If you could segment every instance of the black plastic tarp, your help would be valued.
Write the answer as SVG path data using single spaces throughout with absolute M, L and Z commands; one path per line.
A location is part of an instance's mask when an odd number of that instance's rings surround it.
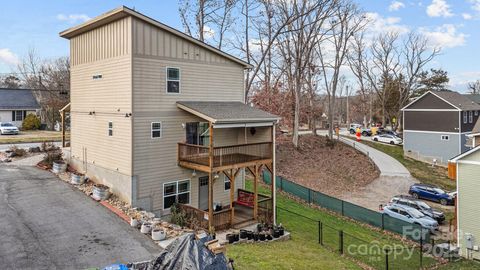
M 224 253 L 215 255 L 203 244 L 213 239 L 209 237 L 206 237 L 196 241 L 194 233 L 189 233 L 177 239 L 173 242 L 156 258 L 151 261 L 128 264 L 128 268 L 134 270 L 179 270 L 183 269 L 188 270 L 225 270 L 229 269 L 227 260 Z

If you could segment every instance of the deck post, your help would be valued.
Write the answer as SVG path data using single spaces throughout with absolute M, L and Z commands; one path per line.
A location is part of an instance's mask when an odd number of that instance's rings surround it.
M 229 176 L 230 180 L 230 210 L 231 208 L 230 222 L 231 226 L 233 226 L 234 220 L 234 211 L 235 213 L 234 205 L 234 201 L 235 183 L 235 177 L 232 169 L 231 168 Z
M 276 213 L 276 163 L 276 140 L 275 136 L 276 130 L 275 122 L 272 127 L 272 178 L 271 182 L 272 186 L 272 190 L 271 192 L 272 200 L 272 223 L 276 225 L 277 218 Z
M 256 221 L 258 218 L 258 173 L 259 175 L 258 169 L 258 165 L 254 165 L 254 192 L 253 217 Z
M 209 142 L 209 165 L 210 169 L 209 176 L 208 197 L 208 203 L 209 207 L 208 212 L 208 217 L 209 231 L 212 226 L 213 220 L 213 164 L 214 166 L 213 157 L 213 124 L 211 121 L 209 124 L 209 131 L 210 135 Z
M 66 147 L 66 136 L 65 125 L 66 127 L 65 120 L 65 111 L 64 109 L 61 113 L 62 129 L 62 147 Z

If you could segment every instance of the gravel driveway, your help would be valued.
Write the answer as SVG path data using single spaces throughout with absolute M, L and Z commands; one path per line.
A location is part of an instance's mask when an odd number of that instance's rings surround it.
M 115 215 L 77 190 L 48 172 L 30 166 L 10 166 L 0 165 L 0 269 L 83 269 L 91 267 L 101 267 L 114 263 L 121 263 L 146 260 L 152 258 L 162 250 L 147 237 L 141 234 Z

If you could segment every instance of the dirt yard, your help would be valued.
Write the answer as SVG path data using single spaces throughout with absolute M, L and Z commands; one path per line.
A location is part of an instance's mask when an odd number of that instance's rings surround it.
M 379 176 L 379 171 L 367 157 L 352 148 L 341 143 L 337 143 L 333 148 L 327 146 L 327 140 L 324 136 L 302 135 L 300 138 L 300 144 L 299 149 L 295 149 L 291 141 L 292 137 L 283 135 L 277 139 L 277 149 L 276 154 L 278 175 L 302 185 L 306 186 L 318 191 L 334 196 L 339 196 L 347 192 L 356 190 L 367 185 Z

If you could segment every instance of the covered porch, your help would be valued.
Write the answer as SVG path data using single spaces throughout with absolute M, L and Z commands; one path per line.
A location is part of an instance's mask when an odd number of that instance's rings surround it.
M 181 167 L 208 174 L 208 209 L 204 210 L 188 205 L 180 205 L 181 210 L 190 217 L 194 217 L 198 226 L 207 229 L 214 228 L 218 230 L 228 229 L 249 221 L 275 223 L 275 185 L 274 180 L 271 186 L 271 198 L 258 194 L 259 179 L 263 169 L 267 170 L 275 177 L 275 124 L 279 121 L 278 117 L 254 108 L 240 102 L 177 102 L 177 107 L 202 119 L 208 124 L 208 131 L 203 132 L 208 135 L 208 142 L 198 143 L 178 142 L 178 163 Z M 219 207 L 214 204 L 215 194 L 213 187 L 213 182 L 219 179 L 219 175 L 224 175 L 230 182 L 229 204 Z M 235 182 L 240 174 L 243 178 L 244 172 L 249 172 L 253 179 L 253 188 L 252 192 L 236 187 Z M 262 129 L 261 135 L 254 139 L 247 140 L 247 132 L 251 138 L 255 134 L 256 129 Z M 242 136 L 238 136 L 232 130 L 241 130 L 245 132 L 245 140 Z

